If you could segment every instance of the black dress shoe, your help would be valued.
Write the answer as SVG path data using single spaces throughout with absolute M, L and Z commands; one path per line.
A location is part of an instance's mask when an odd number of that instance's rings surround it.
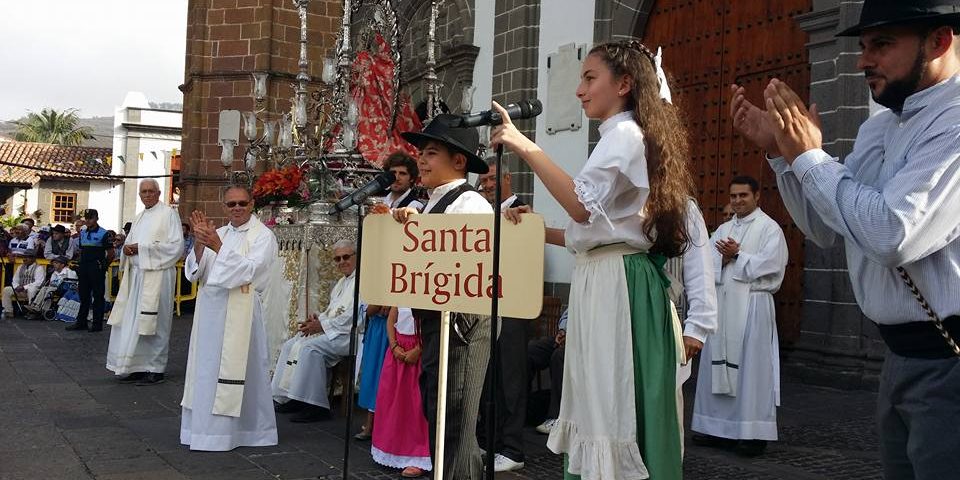
M 298 412 L 304 409 L 307 404 L 303 402 L 295 400 L 290 400 L 285 403 L 281 403 L 274 401 L 274 408 L 275 412 L 283 414 L 289 413 L 293 413 Z
M 165 378 L 164 373 L 160 373 L 148 372 L 150 373 L 145 373 L 141 380 L 136 383 L 136 386 L 147 386 L 159 384 L 164 382 Z
M 103 326 L 102 323 L 92 323 L 88 329 L 89 332 L 99 332 L 103 330 Z
M 126 384 L 135 383 L 143 379 L 147 372 L 134 372 L 124 376 L 118 378 L 118 382 L 122 384 Z
M 64 330 L 71 331 L 84 331 L 88 330 L 88 324 L 85 322 L 81 323 L 76 321 L 75 323 L 67 325 Z
M 294 415 L 290 420 L 295 423 L 310 423 L 328 420 L 332 417 L 329 409 L 310 404 L 306 404 L 301 411 Z
M 704 434 L 694 433 L 692 436 L 692 442 L 694 445 L 714 448 L 733 448 L 737 445 L 737 441 L 730 439 Z
M 740 440 L 737 444 L 733 451 L 737 454 L 746 457 L 756 457 L 764 453 L 768 442 L 764 440 Z

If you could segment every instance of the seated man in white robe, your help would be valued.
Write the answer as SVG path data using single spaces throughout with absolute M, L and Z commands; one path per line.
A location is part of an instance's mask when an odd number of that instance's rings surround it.
M 330 418 L 328 392 L 328 368 L 335 366 L 342 358 L 348 355 L 354 300 L 355 243 L 342 239 L 333 246 L 333 259 L 343 276 L 331 290 L 329 303 L 326 309 L 318 315 L 314 314 L 299 326 L 299 333 L 284 343 L 279 356 L 272 383 L 276 411 L 280 413 L 296 413 L 290 421 L 300 423 L 314 422 Z
M 36 264 L 34 256 L 35 252 L 28 250 L 24 250 L 22 255 L 16 255 L 16 257 L 21 258 L 23 262 L 15 271 L 13 277 L 11 285 L 3 288 L 2 295 L 2 300 L 3 314 L 5 318 L 10 318 L 14 316 L 13 297 L 16 295 L 19 300 L 29 303 L 36 295 L 46 278 L 46 269 Z
M 230 224 L 216 229 L 202 212 L 194 212 L 190 219 L 196 240 L 194 248 L 186 258 L 185 273 L 188 280 L 200 282 L 191 336 L 184 389 L 180 441 L 192 450 L 225 451 L 242 446 L 269 446 L 278 444 L 275 415 L 272 406 L 269 379 L 269 357 L 266 318 L 262 303 L 276 283 L 280 267 L 277 242 L 273 232 L 252 215 L 253 199 L 247 187 L 232 186 L 223 195 Z
M 152 178 L 140 182 L 139 195 L 145 209 L 137 215 L 121 248 L 120 270 L 123 274 L 115 302 L 108 321 L 112 328 L 105 367 L 119 377 L 120 383 L 135 383 L 139 385 L 153 385 L 163 382 L 167 363 L 177 275 L 176 265 L 183 251 L 183 240 L 180 217 L 177 211 L 160 201 L 160 184 Z
M 743 456 L 757 456 L 765 450 L 767 441 L 777 440 L 776 408 L 779 404 L 779 356 L 774 295 L 782 283 L 788 258 L 787 246 L 783 232 L 777 223 L 758 208 L 759 183 L 751 177 L 735 177 L 730 184 L 731 205 L 735 213 L 734 219 L 721 225 L 710 240 L 715 246 L 719 329 L 706 340 L 700 364 L 693 417 L 691 427 L 695 445 L 730 447 Z

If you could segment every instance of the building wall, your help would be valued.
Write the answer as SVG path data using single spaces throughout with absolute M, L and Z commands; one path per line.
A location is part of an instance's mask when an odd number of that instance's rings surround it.
M 120 210 L 120 205 L 116 200 L 120 195 L 122 185 L 114 182 L 102 181 L 91 181 L 89 187 L 88 196 L 88 200 L 86 205 L 81 204 L 81 208 L 95 208 L 98 210 L 99 224 L 106 229 L 115 231 L 119 230 L 122 226 Z
M 168 192 L 172 189 L 170 158 L 174 152 L 181 149 L 182 114 L 174 111 L 151 109 L 145 97 L 137 92 L 130 92 L 121 106 L 116 108 L 115 117 L 112 175 L 147 176 L 155 175 L 161 190 L 161 198 L 169 198 Z M 106 210 L 110 212 L 108 217 L 101 213 L 101 221 L 122 224 L 127 221 L 131 221 L 144 208 L 138 199 L 139 178 L 124 179 L 116 190 L 117 196 L 107 201 L 112 204 Z
M 539 33 L 541 14 L 541 0 L 496 0 L 495 5 L 493 55 L 492 98 L 502 105 L 537 97 L 538 75 L 538 53 L 540 49 Z M 520 198 L 528 203 L 533 204 L 533 186 L 534 176 L 528 167 L 511 153 L 505 151 L 504 162 L 513 174 L 512 183 L 514 189 Z M 521 120 L 514 122 L 519 130 L 533 140 L 537 140 L 534 120 Z
M 24 191 L 24 203 L 26 207 L 25 212 L 25 216 L 32 216 L 34 212 L 39 208 L 39 190 L 35 188 L 32 188 Z
M 547 65 L 548 56 L 557 52 L 560 46 L 568 44 L 583 45 L 588 49 L 592 43 L 594 26 L 594 1 L 585 0 L 576 2 L 545 2 L 541 5 L 539 28 L 539 46 L 537 58 L 537 68 L 540 73 L 537 78 L 536 96 L 545 102 L 545 111 L 552 107 L 547 101 L 549 76 Z M 546 131 L 546 111 L 536 119 L 535 135 L 538 145 L 544 149 L 548 156 L 569 174 L 576 175 L 582 168 L 588 156 L 589 123 L 584 119 L 579 130 L 564 130 L 549 135 Z M 569 284 L 573 266 L 573 256 L 564 248 L 553 246 L 545 246 L 545 281 L 549 284 Z M 548 227 L 564 228 L 569 220 L 569 216 L 551 196 L 539 179 L 534 179 L 533 188 L 536 210 L 543 215 Z M 577 102 L 576 97 L 565 100 Z M 551 290 L 556 291 L 558 287 L 552 285 Z
M 201 208 L 218 221 L 224 219 L 220 200 L 221 190 L 230 180 L 219 160 L 218 131 L 220 110 L 252 111 L 255 107 L 252 95 L 252 71 L 269 73 L 268 96 L 264 104 L 272 120 L 289 110 L 290 84 L 296 75 L 299 52 L 299 16 L 290 0 L 189 0 L 188 7 L 185 80 L 180 89 L 184 92 L 181 213 Z M 341 16 L 341 2 L 334 0 L 315 0 L 308 3 L 310 77 L 314 88 L 319 82 L 323 56 L 334 45 L 334 33 L 339 25 Z M 242 140 L 235 152 L 243 152 L 247 141 Z M 240 168 L 239 159 L 233 167 Z
M 77 195 L 74 215 L 89 206 L 95 208 L 89 204 L 89 182 L 82 182 L 58 180 L 41 180 L 34 189 L 38 191 L 38 208 L 44 213 L 38 224 L 54 224 L 53 219 L 53 195 L 58 192 L 67 193 L 73 193 Z M 69 227 L 73 222 L 59 222 Z
M 475 88 L 473 95 L 473 111 L 482 111 L 490 108 L 493 95 L 493 54 L 494 42 L 495 2 L 485 1 L 478 1 L 474 13 L 475 25 L 474 29 L 473 44 L 479 48 L 473 71 L 472 84 Z M 482 137 L 481 141 L 488 140 Z

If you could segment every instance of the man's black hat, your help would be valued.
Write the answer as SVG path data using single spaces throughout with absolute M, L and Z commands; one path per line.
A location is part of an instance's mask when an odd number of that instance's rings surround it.
M 405 132 L 401 134 L 404 139 L 422 150 L 429 141 L 438 141 L 454 151 L 464 154 L 467 159 L 466 172 L 482 174 L 487 173 L 489 169 L 485 162 L 476 154 L 479 146 L 479 135 L 475 127 L 461 128 L 453 126 L 459 124 L 460 117 L 452 114 L 437 115 L 421 132 Z
M 63 225 L 60 224 L 56 225 L 52 228 L 52 232 L 66 234 L 67 232 L 66 228 Z
M 929 21 L 935 21 L 950 25 L 960 25 L 960 0 L 864 0 L 859 23 L 838 33 L 837 36 L 859 36 L 864 29 L 881 26 Z
M 96 209 L 86 209 L 83 214 L 84 219 L 98 219 L 98 213 Z

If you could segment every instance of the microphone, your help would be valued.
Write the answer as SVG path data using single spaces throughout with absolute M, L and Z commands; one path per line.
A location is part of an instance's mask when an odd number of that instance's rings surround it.
M 509 104 L 504 107 L 511 120 L 527 119 L 535 117 L 542 113 L 542 105 L 540 101 L 536 99 L 522 100 L 514 104 Z M 503 121 L 500 114 L 494 110 L 488 110 L 477 113 L 462 115 L 458 126 L 462 128 L 482 126 L 488 125 L 493 126 L 500 125 Z
M 390 186 L 396 179 L 396 175 L 390 171 L 385 171 L 375 176 L 375 178 L 362 187 L 340 199 L 330 210 L 328 214 L 335 214 L 343 211 L 355 205 L 360 205 L 370 196 L 382 191 Z

